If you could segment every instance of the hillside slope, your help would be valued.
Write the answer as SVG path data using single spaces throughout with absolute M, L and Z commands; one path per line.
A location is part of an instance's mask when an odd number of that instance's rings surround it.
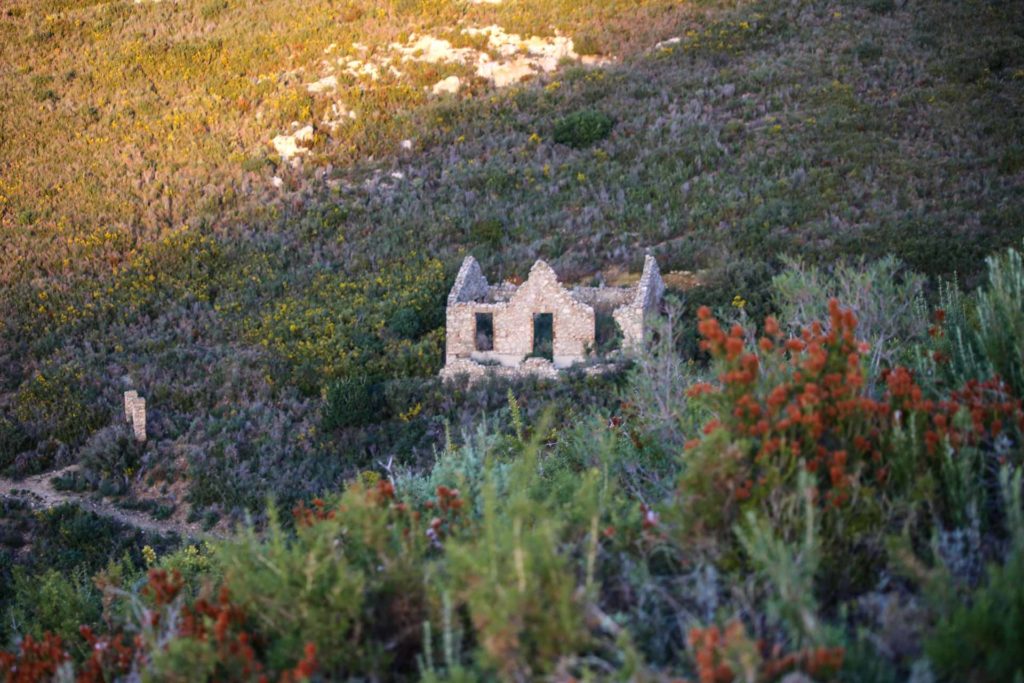
M 521 275 L 536 256 L 547 258 L 567 280 L 586 280 L 606 268 L 630 269 L 650 248 L 667 270 L 704 271 L 707 284 L 690 298 L 721 306 L 741 294 L 754 317 L 767 311 L 767 283 L 784 252 L 824 263 L 841 256 L 896 254 L 916 270 L 973 284 L 982 256 L 1024 235 L 1024 40 L 1021 4 L 1010 2 L 828 2 L 678 3 L 546 2 L 237 3 L 219 0 L 154 3 L 13 3 L 4 8 L 0 147 L 0 314 L 0 466 L 22 474 L 82 460 L 91 485 L 116 494 L 191 477 L 191 500 L 198 509 L 260 509 L 268 492 L 300 497 L 335 486 L 355 469 L 394 455 L 413 463 L 442 441 L 445 421 L 468 424 L 472 410 L 454 405 L 436 388 L 401 378 L 433 376 L 440 364 L 444 296 L 455 264 L 470 251 L 497 277 Z M 325 429 L 323 394 L 332 381 L 389 379 L 384 427 Z M 150 444 L 137 449 L 117 430 L 120 393 L 139 388 L 152 408 Z M 523 56 L 534 59 L 531 78 L 501 86 L 480 60 L 508 64 Z M 612 128 L 595 139 L 574 136 L 566 119 L 610 117 Z M 313 132 L 288 161 L 272 141 L 310 125 Z M 434 85 L 459 77 L 458 94 L 433 94 Z M 504 49 L 511 33 L 526 42 Z

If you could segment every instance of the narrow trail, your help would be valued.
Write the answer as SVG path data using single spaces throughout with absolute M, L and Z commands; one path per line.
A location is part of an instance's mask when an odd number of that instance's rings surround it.
M 75 471 L 78 466 L 72 465 L 63 469 L 17 480 L 0 477 L 0 498 L 16 498 L 27 501 L 32 508 L 43 510 L 52 508 L 67 503 L 71 503 L 95 514 L 144 531 L 160 534 L 177 534 L 183 538 L 214 537 L 218 534 L 203 530 L 199 524 L 172 520 L 157 520 L 140 511 L 123 509 L 105 500 L 96 500 L 86 494 L 67 491 L 57 491 L 52 484 L 52 480 L 61 475 Z

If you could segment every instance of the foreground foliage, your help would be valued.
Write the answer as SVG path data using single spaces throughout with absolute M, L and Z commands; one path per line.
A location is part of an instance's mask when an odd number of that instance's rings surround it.
M 1017 311 L 1018 252 L 991 258 L 988 286 L 956 298 L 962 316 L 918 309 L 929 335 L 887 337 L 894 353 L 877 369 L 854 312 L 832 299 L 824 321 L 766 319 L 758 330 L 741 309 L 727 322 L 701 307 L 697 321 L 708 365 L 677 364 L 680 335 L 666 328 L 650 355 L 637 360 L 616 406 L 592 408 L 565 423 L 553 411 L 525 413 L 520 399 L 508 391 L 508 420 L 451 436 L 428 469 L 387 468 L 354 476 L 339 494 L 298 503 L 288 516 L 272 504 L 263 530 L 248 525 L 227 539 L 113 561 L 88 582 L 45 573 L 34 592 L 15 566 L 15 592 L 36 598 L 16 597 L 7 610 L 18 625 L 0 671 L 18 681 L 74 673 L 81 681 L 118 679 L 325 680 L 380 676 L 429 680 L 612 678 L 623 680 L 778 681 L 796 672 L 810 680 L 1009 680 L 1024 673 L 1019 647 L 1024 516 L 1024 408 L 1017 388 L 992 370 L 1024 342 L 1014 327 L 1002 327 L 1011 345 L 961 344 L 959 365 L 943 350 L 953 340 L 989 338 L 989 310 Z M 639 409 L 632 401 L 659 397 L 663 410 Z M 681 449 L 669 445 L 677 432 L 689 437 Z M 986 371 L 963 376 L 962 366 Z

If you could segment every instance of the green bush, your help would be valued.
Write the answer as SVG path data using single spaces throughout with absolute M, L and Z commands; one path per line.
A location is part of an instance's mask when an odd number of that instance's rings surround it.
M 38 575 L 31 574 L 19 568 L 14 571 L 13 602 L 4 619 L 13 625 L 14 630 L 23 636 L 29 634 L 38 639 L 47 631 L 57 634 L 67 643 L 80 642 L 78 635 L 80 625 L 95 625 L 100 616 L 100 596 L 84 573 L 76 572 L 66 575 L 54 569 L 49 569 Z
M 772 298 L 781 324 L 795 334 L 816 320 L 826 320 L 829 300 L 835 298 L 853 310 L 857 317 L 857 336 L 870 344 L 868 374 L 873 383 L 881 370 L 908 358 L 912 344 L 924 341 L 928 328 L 924 300 L 925 278 L 914 272 L 908 272 L 898 260 L 890 256 L 872 262 L 846 263 L 841 262 L 829 268 L 820 268 L 797 259 L 784 259 L 785 268 L 771 280 Z
M 977 681 L 1014 681 L 1024 675 L 1024 651 L 1020 647 L 1021 635 L 1024 631 L 1024 552 L 1016 552 L 1001 566 L 990 567 L 987 584 L 971 595 L 969 603 L 959 607 L 938 622 L 933 633 L 926 640 L 925 648 L 936 669 L 946 680 Z
M 31 440 L 20 424 L 0 415 L 0 473 L 13 463 L 16 456 L 31 447 Z
M 343 495 L 335 507 L 315 503 L 313 507 L 295 512 L 297 525 L 294 537 L 284 531 L 272 510 L 266 536 L 259 536 L 251 530 L 217 548 L 217 561 L 222 564 L 226 585 L 230 586 L 232 600 L 251 615 L 260 632 L 268 636 L 268 661 L 274 669 L 294 665 L 294 657 L 307 641 L 316 644 L 321 669 L 328 677 L 389 671 L 396 674 L 412 662 L 407 652 L 419 650 L 422 624 L 428 609 L 424 576 L 426 542 L 425 529 L 395 505 L 386 484 L 369 489 L 356 482 Z
M 416 338 L 426 331 L 423 327 L 420 317 L 417 311 L 410 307 L 404 307 L 396 310 L 388 322 L 388 326 L 391 333 L 400 338 L 411 340 Z
M 383 420 L 386 406 L 382 385 L 365 375 L 349 377 L 336 381 L 329 385 L 325 393 L 322 417 L 322 424 L 325 429 L 331 430 L 365 426 L 371 423 Z
M 603 112 L 588 109 L 575 112 L 556 122 L 554 129 L 554 141 L 577 149 L 586 147 L 606 138 L 610 135 L 613 125 L 613 119 Z
M 336 544 L 335 529 L 324 525 L 314 525 L 295 540 L 288 539 L 272 512 L 267 543 L 261 543 L 252 533 L 219 548 L 219 560 L 223 565 L 235 600 L 251 614 L 271 639 L 270 660 L 280 666 L 286 665 L 307 640 L 312 640 L 325 655 L 325 664 L 332 668 L 341 665 L 352 666 L 356 643 L 350 643 L 363 606 L 365 577 L 345 560 L 345 545 Z
M 920 371 L 923 376 L 940 379 L 948 386 L 961 387 L 971 380 L 983 381 L 997 376 L 1007 383 L 1016 397 L 1024 396 L 1024 259 L 1019 251 L 1010 248 L 1006 253 L 986 259 L 988 275 L 986 284 L 971 294 L 964 294 L 955 283 L 940 283 L 938 308 L 928 343 L 922 345 L 923 354 L 920 359 Z

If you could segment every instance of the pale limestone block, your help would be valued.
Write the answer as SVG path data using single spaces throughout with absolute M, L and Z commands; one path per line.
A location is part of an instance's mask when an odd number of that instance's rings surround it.
M 136 398 L 132 407 L 132 416 L 131 423 L 136 441 L 142 442 L 146 441 L 146 402 L 144 398 Z
M 131 424 L 132 418 L 132 413 L 134 402 L 138 399 L 138 394 L 136 390 L 124 391 L 124 413 L 127 424 Z

